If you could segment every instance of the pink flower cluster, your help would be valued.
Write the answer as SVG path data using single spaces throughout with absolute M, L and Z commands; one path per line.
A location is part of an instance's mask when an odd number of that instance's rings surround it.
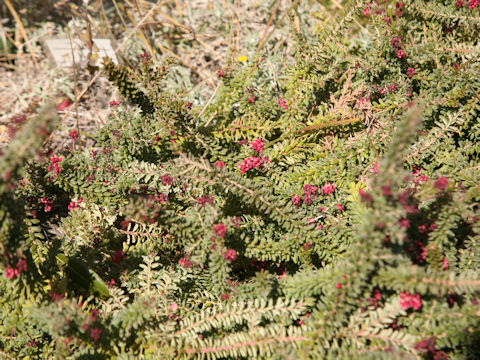
M 283 98 L 279 97 L 278 99 L 278 103 L 280 107 L 286 110 L 288 109 L 288 105 L 287 107 L 286 102 Z
M 294 196 L 293 196 L 291 200 L 294 206 L 298 207 L 299 206 L 300 206 L 302 200 L 300 196 L 296 195 Z
M 208 204 L 213 205 L 214 203 L 214 199 L 212 195 L 204 195 L 206 196 L 199 197 L 196 199 L 198 204 L 199 204 L 203 207 L 205 207 L 205 204 Z
M 368 298 L 368 301 L 372 307 L 377 308 L 379 305 L 379 301 L 381 300 L 382 296 L 381 292 L 377 289 L 375 289 L 372 297 Z
M 362 107 L 362 105 L 368 105 L 370 101 L 370 98 L 368 97 L 363 97 L 359 99 L 356 102 L 355 107 L 358 108 Z
M 472 10 L 478 7 L 480 7 L 480 0 L 469 0 L 468 5 L 469 9 Z M 464 5 L 463 0 L 456 0 L 456 4 L 455 4 L 457 8 L 463 7 Z
M 164 185 L 171 186 L 173 183 L 173 178 L 168 175 L 163 175 L 161 176 L 162 184 Z
M 434 183 L 434 187 L 441 191 L 444 191 L 446 188 L 448 184 L 448 181 L 446 177 L 439 177 Z
M 472 10 L 476 8 L 476 7 L 480 7 L 480 0 L 469 0 L 469 9 Z
M 264 144 L 262 139 L 257 139 L 252 142 L 250 142 L 250 145 L 252 149 L 256 151 L 260 154 L 263 152 L 264 148 Z
M 56 154 L 53 154 L 50 158 L 51 163 L 48 168 L 48 171 L 51 171 L 53 165 L 54 172 L 58 174 L 59 172 L 60 174 L 62 170 L 59 168 L 58 163 L 62 161 L 61 157 L 60 159 Z
M 179 259 L 178 263 L 185 268 L 189 268 L 193 265 L 192 264 L 189 258 L 188 257 L 184 257 L 180 259 Z
M 413 183 L 417 186 L 420 182 L 424 183 L 428 181 L 428 177 L 425 175 L 420 173 L 422 169 L 420 169 L 415 166 L 414 165 L 411 173 L 414 177 Z
M 317 186 L 313 186 L 309 184 L 305 184 L 303 188 L 304 190 L 304 195 L 303 202 L 304 200 L 305 204 L 310 205 L 312 202 L 312 198 L 313 196 L 314 198 L 318 191 L 318 187 Z
M 335 190 L 335 186 L 330 183 L 326 183 L 320 190 L 321 194 L 326 195 L 332 194 Z
M 90 331 L 90 335 L 91 337 L 95 342 L 99 340 L 102 332 L 102 330 L 98 328 L 92 328 Z
M 363 203 L 370 204 L 373 202 L 373 198 L 372 195 L 365 191 L 361 189 L 360 188 L 358 192 L 360 196 L 360 198 Z
M 54 206 L 55 206 L 52 200 L 51 200 L 46 197 L 42 197 L 39 199 L 39 203 L 44 204 L 44 212 L 47 213 L 53 210 Z
M 225 163 L 222 161 L 219 161 L 215 162 L 213 166 L 215 167 L 213 168 L 219 168 L 221 170 L 225 167 Z
M 11 268 L 9 265 L 5 270 L 5 274 L 6 278 L 11 279 L 15 277 L 20 275 L 20 273 L 29 271 L 28 270 L 28 266 L 27 262 L 23 259 L 19 259 L 15 268 Z
M 422 306 L 422 302 L 419 294 L 413 295 L 408 292 L 404 292 L 400 293 L 400 306 L 405 310 L 412 308 L 415 310 L 419 310 Z
M 404 50 L 402 49 L 400 49 L 396 51 L 396 54 L 397 58 L 402 59 L 404 59 L 406 56 L 406 54 Z
M 79 135 L 77 130 L 75 129 L 71 130 L 69 133 L 69 137 L 74 140 L 78 139 Z
M 126 256 L 121 248 L 120 250 L 116 251 L 114 255 L 112 257 L 112 261 L 117 264 L 124 260 L 125 260 Z
M 250 170 L 254 168 L 261 168 L 263 164 L 268 163 L 269 161 L 268 157 L 262 158 L 251 156 L 250 158 L 244 159 L 242 163 L 237 166 L 241 169 L 241 173 L 243 174 Z
M 110 100 L 109 105 L 110 107 L 119 106 L 121 103 L 121 101 L 113 101 L 115 100 L 111 101 Z
M 213 226 L 214 233 L 219 237 L 222 238 L 226 235 L 227 229 L 226 225 L 222 223 L 219 223 Z
M 81 197 L 77 202 L 75 202 L 71 201 L 68 206 L 68 210 L 70 211 L 75 209 L 79 207 L 78 206 L 82 201 Z
M 435 345 L 435 340 L 432 336 L 428 338 L 420 341 L 414 346 L 414 349 L 420 352 L 421 354 L 428 355 L 428 358 L 430 358 L 434 360 L 447 360 L 448 358 L 447 354 L 441 350 L 437 350 L 436 346 Z
M 232 261 L 236 260 L 237 256 L 237 254 L 235 250 L 233 249 L 227 249 L 224 255 L 224 258 L 229 261 Z
M 303 187 L 304 192 L 303 196 L 304 195 L 303 199 L 304 203 L 308 205 L 312 204 L 314 198 L 318 192 L 318 188 L 317 186 L 313 186 L 310 184 L 305 184 Z M 294 206 L 298 207 L 301 203 L 302 202 L 302 198 L 300 196 L 296 195 L 292 196 L 291 200 Z

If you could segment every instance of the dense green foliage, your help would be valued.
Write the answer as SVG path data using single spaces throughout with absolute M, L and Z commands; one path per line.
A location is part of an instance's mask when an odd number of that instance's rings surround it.
M 355 5 L 353 1 L 337 21 L 326 24 L 313 41 L 292 21 L 296 39 L 292 62 L 271 65 L 268 53 L 256 54 L 244 62 L 233 58 L 219 73 L 219 85 L 209 102 L 197 107 L 162 85 L 173 64 L 156 64 L 143 55 L 136 70 L 105 61 L 106 76 L 118 86 L 126 102 L 114 108 L 107 124 L 96 133 L 94 148 L 77 147 L 77 151 L 32 160 L 43 139 L 32 134 L 32 129 L 50 126 L 48 111 L 22 128 L 0 159 L 0 230 L 4 274 L 1 278 L 0 350 L 14 358 L 168 358 L 310 358 L 315 359 L 378 358 L 472 359 L 480 357 L 480 273 L 479 201 L 480 197 L 480 78 L 480 6 L 471 8 L 451 1 L 406 0 Z

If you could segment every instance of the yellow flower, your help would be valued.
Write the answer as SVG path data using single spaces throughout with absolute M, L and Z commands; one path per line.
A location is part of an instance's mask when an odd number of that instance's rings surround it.
M 244 62 L 248 61 L 248 57 L 244 56 L 240 56 L 239 58 L 238 56 L 238 61 L 240 62 Z

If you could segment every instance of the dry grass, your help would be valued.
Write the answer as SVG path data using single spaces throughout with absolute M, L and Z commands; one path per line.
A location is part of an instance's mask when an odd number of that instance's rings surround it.
M 0 14 L 4 20 L 0 29 L 0 39 L 8 37 L 16 48 L 2 53 L 0 60 L 0 145 L 8 139 L 7 128 L 12 126 L 12 118 L 21 115 L 29 116 L 36 113 L 41 106 L 52 101 L 58 103 L 68 98 L 73 101 L 78 97 L 82 89 L 88 89 L 67 116 L 61 113 L 62 120 L 52 137 L 50 146 L 56 149 L 68 149 L 72 145 L 67 135 L 69 130 L 78 126 L 81 134 L 88 134 L 104 122 L 109 112 L 108 102 L 118 96 L 112 86 L 101 75 L 92 82 L 92 75 L 85 69 L 56 69 L 46 57 L 39 42 L 46 37 L 63 37 L 74 36 L 90 27 L 93 37 L 109 37 L 118 46 L 123 43 L 118 55 L 126 63 L 137 61 L 138 55 L 145 50 L 159 61 L 163 61 L 168 57 L 176 59 L 178 65 L 169 78 L 169 87 L 187 94 L 195 104 L 204 103 L 211 95 L 218 82 L 216 70 L 226 64 L 229 58 L 240 55 L 251 55 L 260 47 L 279 54 L 288 54 L 291 44 L 287 11 L 295 9 L 296 25 L 314 31 L 331 16 L 327 8 L 342 7 L 342 1 L 336 0 L 331 2 L 278 0 L 160 0 L 156 1 L 136 0 L 103 0 L 87 1 L 89 7 L 81 7 L 81 1 L 43 0 L 34 3 L 24 0 L 9 0 L 10 6 L 0 5 Z M 58 22 L 48 21 L 49 16 L 53 19 L 57 18 Z M 125 38 L 133 31 L 131 39 Z

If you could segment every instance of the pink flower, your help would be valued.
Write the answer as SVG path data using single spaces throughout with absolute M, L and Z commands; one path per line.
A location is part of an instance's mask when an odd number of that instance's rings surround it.
M 44 212 L 47 213 L 53 210 L 54 206 L 54 205 L 53 201 L 50 200 L 46 197 L 42 197 L 39 199 L 39 203 L 44 204 Z
M 382 296 L 381 292 L 377 289 L 375 289 L 372 297 L 368 298 L 369 303 L 376 308 L 379 306 L 379 302 L 382 297 Z
M 422 306 L 422 302 L 419 294 L 415 295 L 413 295 L 408 292 L 403 292 L 401 293 L 400 294 L 400 306 L 405 310 L 412 308 L 415 310 L 419 310 Z
M 469 9 L 472 10 L 476 8 L 476 7 L 480 7 L 480 0 L 469 0 Z
M 337 289 L 342 289 L 342 285 L 340 283 L 336 283 L 335 286 Z
M 335 190 L 335 186 L 330 183 L 327 183 L 322 187 L 320 191 L 323 195 L 327 195 L 333 193 Z
M 399 193 L 397 197 L 399 202 L 403 205 L 406 205 L 410 197 L 410 193 L 407 191 L 403 191 L 405 192 Z
M 433 337 L 429 337 L 429 338 L 422 340 L 415 345 L 414 348 L 414 349 L 422 351 L 422 350 L 430 352 L 434 352 L 436 351 L 435 340 Z
M 163 175 L 161 176 L 162 184 L 165 185 L 171 186 L 173 183 L 173 178 L 167 175 Z
M 397 89 L 396 85 L 392 84 L 388 85 L 388 90 L 392 93 L 397 91 Z
M 434 183 L 434 187 L 441 191 L 444 191 L 446 188 L 448 184 L 448 181 L 446 177 L 439 177 Z
M 50 293 L 51 300 L 56 302 L 59 301 L 64 298 L 64 295 L 59 293 Z
M 406 73 L 408 77 L 413 77 L 415 74 L 415 69 L 411 67 L 408 68 Z
M 209 204 L 212 205 L 214 204 L 214 200 L 213 196 L 209 195 L 205 195 L 205 196 L 197 198 L 197 203 L 199 204 L 203 207 L 205 207 L 205 204 Z
M 8 266 L 7 267 L 5 270 L 5 274 L 6 278 L 11 280 L 19 274 L 17 269 L 14 269 Z
M 226 293 L 220 295 L 222 296 L 220 297 L 222 301 L 227 301 L 230 297 L 230 295 L 228 294 L 224 294 Z
M 302 200 L 301 200 L 300 196 L 296 195 L 294 196 L 293 196 L 291 200 L 294 206 L 298 207 L 301 203 Z
M 19 273 L 23 272 L 27 272 L 28 270 L 28 266 L 27 262 L 23 259 L 19 259 L 17 263 L 16 267 Z
M 288 109 L 288 105 L 287 107 L 286 102 L 283 98 L 279 97 L 278 99 L 278 103 L 280 107 L 286 110 Z
M 372 168 L 369 168 L 369 170 L 372 174 L 376 174 L 378 170 L 379 164 L 377 163 L 376 162 Z
M 362 12 L 363 15 L 368 15 L 370 12 L 370 8 L 367 6 Z
M 189 258 L 188 257 L 184 257 L 184 258 L 179 259 L 178 263 L 185 268 L 189 268 L 193 265 L 192 264 Z
M 263 139 L 257 139 L 250 143 L 251 148 L 259 153 L 262 153 L 264 149 L 264 144 L 262 140 Z
M 419 181 L 424 183 L 427 182 L 429 178 L 425 175 L 424 174 L 420 174 L 418 177 L 418 179 Z
M 218 69 L 217 70 L 217 74 L 220 78 L 221 77 L 225 76 L 225 72 L 220 68 Z
M 311 242 L 308 242 L 302 246 L 302 249 L 306 251 L 307 250 L 311 249 L 312 247 L 312 246 Z
M 142 61 L 143 63 L 144 61 L 144 63 L 148 61 L 149 57 L 148 53 L 147 53 L 145 49 L 144 51 L 141 55 L 140 53 L 140 57 Z
M 244 159 L 242 163 L 237 166 L 241 169 L 241 173 L 243 174 L 250 170 L 254 168 L 260 168 L 264 163 L 269 162 L 268 158 L 260 158 L 252 156 L 250 158 Z
M 99 317 L 99 313 L 101 312 L 97 309 L 92 309 L 91 313 L 90 314 L 91 319 L 93 320 L 97 320 Z
M 51 163 L 48 168 L 48 171 L 52 171 L 51 170 L 53 164 L 54 171 L 55 173 L 59 173 L 62 171 L 57 164 L 63 160 L 55 155 L 57 154 L 53 154 L 50 158 Z
M 366 192 L 361 189 L 358 190 L 362 202 L 365 203 L 369 204 L 369 203 L 373 202 L 373 198 L 370 194 Z
M 397 49 L 396 56 L 400 59 L 402 59 L 406 57 L 406 52 L 405 54 L 404 50 L 400 49 L 398 51 Z
M 252 95 L 248 100 L 249 103 L 254 103 L 256 99 L 256 96 Z
M 462 0 L 456 0 L 456 4 L 455 4 L 457 8 L 459 8 L 463 6 L 464 5 Z
M 81 197 L 77 202 L 75 202 L 71 201 L 68 206 L 68 210 L 70 211 L 75 209 L 79 207 L 78 206 L 82 201 Z
M 102 332 L 102 330 L 98 328 L 92 328 L 90 331 L 90 335 L 91 337 L 94 341 L 98 341 Z
M 79 135 L 77 130 L 75 129 L 71 130 L 69 133 L 69 137 L 74 140 L 78 139 Z
M 124 260 L 125 260 L 126 257 L 122 249 L 119 249 L 112 257 L 112 261 L 117 264 Z
M 400 226 L 400 227 L 409 228 L 410 226 L 410 221 L 407 219 L 400 219 L 398 222 Z
M 171 303 L 169 307 L 172 312 L 176 312 L 178 308 L 178 304 L 176 302 L 172 302 L 174 303 Z
M 227 249 L 224 255 L 224 258 L 229 261 L 235 261 L 237 257 L 237 254 L 235 250 L 233 249 Z
M 386 197 L 388 196 L 392 196 L 393 194 L 389 186 L 387 185 L 383 185 L 385 186 L 381 186 L 382 195 Z
M 113 100 L 109 102 L 109 106 L 112 107 L 117 106 L 121 104 L 121 101 L 115 101 Z
M 309 184 L 305 184 L 303 187 L 305 196 L 306 195 L 316 195 L 317 191 L 318 193 L 318 188 L 317 186 L 313 186 Z
M 227 229 L 226 225 L 222 224 L 224 223 L 220 223 L 213 226 L 214 233 L 221 238 L 222 238 L 226 235 Z
M 225 167 L 225 163 L 222 161 L 219 161 L 215 162 L 213 166 L 215 167 L 213 168 L 219 168 L 221 170 Z
M 344 209 L 342 205 L 340 204 L 336 204 L 336 206 L 338 210 L 338 211 L 342 212 Z
M 72 103 L 69 99 L 65 99 L 67 100 L 64 100 L 57 105 L 56 108 L 58 111 L 62 111 L 69 107 Z
M 392 47 L 397 48 L 400 46 L 401 37 L 394 37 L 391 41 L 391 43 Z
M 442 266 L 443 270 L 447 270 L 449 266 L 449 263 L 447 259 L 445 258 L 443 258 L 442 261 Z

